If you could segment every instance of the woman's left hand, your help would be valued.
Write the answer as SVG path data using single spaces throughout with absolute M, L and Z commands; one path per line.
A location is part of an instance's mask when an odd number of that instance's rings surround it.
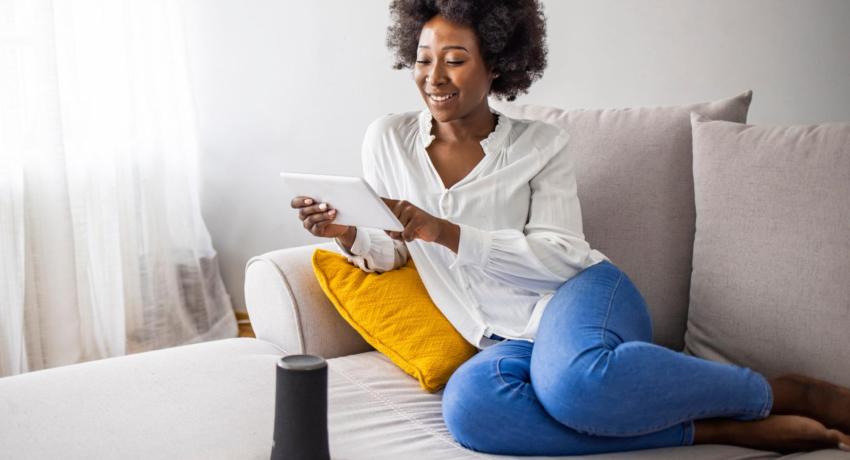
M 382 197 L 382 199 L 392 211 L 404 227 L 403 232 L 399 232 L 386 230 L 386 233 L 392 238 L 398 240 L 411 241 L 415 239 L 421 239 L 425 241 L 432 242 L 438 241 L 445 228 L 449 221 L 433 216 L 414 205 L 404 200 L 396 200 Z

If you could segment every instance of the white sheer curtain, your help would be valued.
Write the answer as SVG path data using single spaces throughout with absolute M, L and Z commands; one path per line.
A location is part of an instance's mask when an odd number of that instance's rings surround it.
M 0 0 L 0 376 L 181 344 L 236 336 L 236 325 L 229 298 L 220 277 L 217 258 L 201 216 L 198 194 L 198 148 L 196 118 L 189 88 L 180 3 L 175 0 Z

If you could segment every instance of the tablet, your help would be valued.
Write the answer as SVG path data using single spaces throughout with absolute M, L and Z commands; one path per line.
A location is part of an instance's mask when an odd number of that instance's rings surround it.
M 318 203 L 325 202 L 338 211 L 333 224 L 343 225 L 369 227 L 393 231 L 403 231 L 403 226 L 386 204 L 365 180 L 359 177 L 336 176 L 281 172 L 280 175 L 290 194 L 289 200 L 297 196 L 305 196 L 313 198 Z

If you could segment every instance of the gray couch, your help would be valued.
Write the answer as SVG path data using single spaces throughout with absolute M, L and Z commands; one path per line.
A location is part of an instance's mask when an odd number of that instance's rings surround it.
M 331 243 L 278 250 L 255 257 L 246 266 L 245 297 L 257 339 L 230 339 L 196 344 L 34 372 L 0 379 L 0 458 L 268 459 L 272 440 L 275 363 L 283 354 L 314 353 L 329 359 L 329 432 L 332 458 L 350 460 L 515 458 L 482 454 L 465 449 L 453 440 L 441 419 L 441 393 L 425 393 L 419 384 L 371 347 L 339 316 L 316 282 L 309 259 L 315 248 L 336 249 Z M 690 111 L 713 118 L 744 122 L 752 93 L 745 93 L 732 99 L 680 107 L 568 112 L 545 108 L 500 106 L 503 111 L 517 117 L 536 118 L 568 126 L 578 159 L 577 172 L 587 240 L 629 274 L 646 298 L 653 317 L 654 342 L 687 353 L 686 334 L 695 225 L 694 194 L 691 166 Z M 600 459 L 746 459 L 779 458 L 780 454 L 724 445 L 699 445 L 591 456 Z M 850 458 L 836 449 L 787 456 L 808 459 Z M 720 355 L 717 360 L 736 361 L 737 357 Z
M 329 432 L 332 458 L 342 460 L 455 459 L 512 458 L 486 455 L 464 449 L 453 441 L 441 419 L 440 393 L 428 394 L 414 380 L 369 346 L 337 315 L 314 281 L 308 257 L 316 247 L 333 248 L 328 244 L 280 250 L 254 258 L 248 266 L 246 285 L 252 321 L 257 337 L 220 340 L 49 369 L 0 379 L 0 459 L 97 459 L 104 458 L 141 459 L 268 459 L 272 440 L 275 363 L 284 353 L 315 353 L 329 358 Z M 591 456 L 600 459 L 677 459 L 702 460 L 779 458 L 780 454 L 724 445 L 701 445 Z M 788 457 L 811 459 L 841 458 L 838 451 L 829 450 Z

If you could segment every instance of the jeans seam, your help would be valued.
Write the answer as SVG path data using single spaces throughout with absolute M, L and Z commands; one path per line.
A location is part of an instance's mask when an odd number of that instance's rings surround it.
M 770 413 L 773 403 L 773 393 L 768 381 L 763 376 L 759 376 L 762 381 L 762 386 L 764 387 L 767 398 L 764 405 L 758 413 L 760 418 L 766 418 Z
M 617 282 L 612 291 L 606 313 L 605 319 L 603 323 L 601 334 L 601 342 L 605 348 L 612 349 L 606 346 L 605 339 L 607 330 L 607 326 L 610 316 L 611 311 L 613 304 L 613 300 L 618 289 L 621 283 L 623 276 L 623 272 L 618 270 L 619 275 L 617 281 Z
M 683 431 L 681 445 L 686 445 L 684 446 L 693 445 L 695 437 L 695 422 L 691 419 L 686 426 Z
M 569 425 L 569 427 L 581 432 L 585 432 L 592 435 L 601 436 L 608 436 L 627 437 L 648 435 L 686 422 L 693 421 L 693 419 L 688 418 L 671 423 L 657 425 L 640 431 L 627 431 L 605 430 L 600 430 L 573 424 Z
M 594 429 L 589 427 L 572 424 L 569 427 L 579 431 L 598 436 L 611 436 L 624 437 L 641 436 L 654 433 L 691 420 L 693 419 L 685 419 L 680 421 L 671 423 L 657 425 L 640 431 L 627 431 L 605 430 Z
M 638 432 L 630 431 L 598 430 L 587 426 L 573 425 L 570 427 L 572 428 L 596 435 L 637 436 L 653 433 L 663 429 L 688 422 L 691 422 L 690 428 L 693 428 L 693 420 L 699 418 L 704 414 L 727 413 L 732 412 L 750 414 L 756 413 L 763 414 L 767 407 L 767 405 L 757 411 L 749 410 L 742 410 L 735 408 L 724 408 L 707 410 L 689 414 L 678 420 L 663 423 L 650 427 Z M 605 339 L 607 336 L 607 327 L 613 306 L 613 301 L 624 277 L 623 271 L 618 270 L 619 274 L 617 281 L 612 291 L 600 334 L 602 342 L 602 346 L 609 350 L 613 349 L 605 344 Z M 688 440 L 687 437 L 693 437 L 693 432 L 689 436 L 687 426 L 683 435 L 683 442 Z
M 740 411 L 735 408 L 727 407 L 726 408 L 707 410 L 698 412 L 693 412 L 686 416 L 675 421 L 660 424 L 647 428 L 642 431 L 628 431 L 600 430 L 583 425 L 571 424 L 570 427 L 574 429 L 584 431 L 591 434 L 598 435 L 621 436 L 638 436 L 653 433 L 666 428 L 689 421 L 701 418 L 710 418 L 716 416 L 715 414 L 720 414 L 732 412 L 751 414 L 757 412 L 753 411 Z
M 502 375 L 500 367 L 501 361 L 508 358 L 524 358 L 530 355 L 508 355 L 506 356 L 502 356 L 498 358 L 495 362 L 495 368 L 497 376 L 504 386 L 511 387 L 512 385 L 505 381 Z M 529 398 L 527 395 L 523 394 L 522 397 L 532 401 L 536 401 L 532 398 Z

